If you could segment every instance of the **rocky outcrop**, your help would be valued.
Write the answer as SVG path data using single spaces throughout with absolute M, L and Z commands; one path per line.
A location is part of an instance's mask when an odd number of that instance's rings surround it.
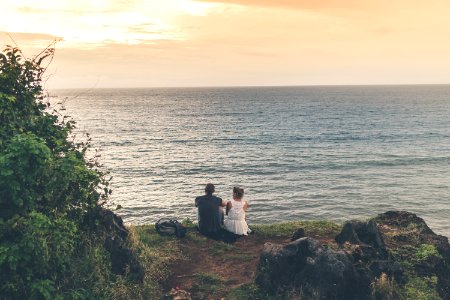
M 361 290 L 357 289 L 358 281 L 351 256 L 343 251 L 337 251 L 325 248 L 316 240 L 308 237 L 304 237 L 296 240 L 284 246 L 268 243 L 265 245 L 262 253 L 256 281 L 259 286 L 270 293 L 285 294 L 289 293 L 294 297 L 298 296 L 302 299 L 361 299 Z
M 424 220 L 409 212 L 397 211 L 391 211 L 380 215 L 368 222 L 356 221 L 350 221 L 345 223 L 341 231 L 335 238 L 336 244 L 329 244 L 323 245 L 318 241 L 309 237 L 302 237 L 305 231 L 301 229 L 294 233 L 291 242 L 285 245 L 271 244 L 265 244 L 259 263 L 256 281 L 260 288 L 272 294 L 282 294 L 289 298 L 314 299 L 371 299 L 371 284 L 378 277 L 392 278 L 401 286 L 407 282 L 409 277 L 434 277 L 438 279 L 436 289 L 441 297 L 446 300 L 450 300 L 450 246 L 446 237 L 437 235 L 428 227 Z
M 440 296 L 446 300 L 450 300 L 450 246 L 447 237 L 435 234 L 427 225 L 423 219 L 412 213 L 404 211 L 389 211 L 379 215 L 374 219 L 383 233 L 389 249 L 411 265 L 410 274 L 430 278 L 434 276 L 438 277 L 437 290 Z M 438 253 L 421 253 L 421 249 L 426 249 L 427 246 L 430 249 L 436 249 Z M 408 249 L 408 251 L 402 250 L 403 249 Z
M 360 221 L 350 221 L 345 223 L 341 231 L 335 238 L 336 241 L 342 249 L 346 249 L 349 254 L 353 257 L 354 265 L 360 276 L 368 276 L 367 279 L 370 283 L 374 278 L 379 277 L 383 273 L 387 274 L 390 278 L 394 278 L 398 282 L 404 282 L 403 270 L 400 264 L 392 260 L 389 256 L 388 250 L 386 249 L 382 234 L 379 230 L 377 224 L 373 221 L 364 222 Z
M 273 293 L 299 292 L 303 298 L 326 299 L 370 299 L 370 283 L 383 273 L 393 276 L 398 280 L 402 278 L 402 269 L 400 265 L 390 260 L 382 236 L 375 222 L 350 221 L 345 224 L 340 234 L 335 237 L 339 248 L 335 250 L 323 246 L 318 241 L 311 238 L 300 238 L 284 246 L 271 244 L 266 244 L 262 253 L 257 279 L 257 283 L 264 289 Z M 305 234 L 303 230 L 299 230 L 294 233 L 292 239 Z
M 396 230 L 396 234 L 394 235 L 394 239 L 401 242 L 402 240 L 415 244 L 430 244 L 435 246 L 441 255 L 449 259 L 450 259 L 450 245 L 447 237 L 436 234 L 431 230 L 423 219 L 412 213 L 404 211 L 388 211 L 388 212 L 378 215 L 375 220 L 380 226 L 384 226 L 392 230 Z M 413 233 L 414 238 L 411 237 Z

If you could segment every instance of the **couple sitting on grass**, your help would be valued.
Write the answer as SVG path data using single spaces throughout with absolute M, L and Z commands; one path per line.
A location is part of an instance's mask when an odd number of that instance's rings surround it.
M 220 198 L 213 195 L 215 188 L 213 184 L 208 183 L 205 188 L 205 195 L 197 197 L 195 200 L 195 205 L 198 209 L 198 226 L 200 233 L 211 238 L 220 239 L 222 236 L 222 225 L 225 230 L 225 234 L 231 233 L 238 236 L 246 235 L 250 232 L 246 220 L 245 212 L 248 207 L 248 203 L 243 200 L 244 190 L 238 187 L 233 187 L 232 201 L 225 201 Z M 226 218 L 224 218 L 224 214 L 223 207 L 226 207 Z

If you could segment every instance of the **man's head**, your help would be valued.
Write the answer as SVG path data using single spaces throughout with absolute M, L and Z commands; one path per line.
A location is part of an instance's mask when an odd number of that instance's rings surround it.
M 205 188 L 205 193 L 209 195 L 212 195 L 215 191 L 215 187 L 212 183 L 208 183 Z

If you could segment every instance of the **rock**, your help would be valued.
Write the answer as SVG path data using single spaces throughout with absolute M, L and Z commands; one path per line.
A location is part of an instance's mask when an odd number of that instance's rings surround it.
M 376 219 L 377 222 L 384 225 L 393 226 L 399 229 L 399 231 L 406 229 L 413 232 L 418 244 L 429 244 L 434 245 L 441 255 L 448 258 L 450 261 L 450 245 L 447 237 L 435 234 L 428 226 L 423 219 L 412 213 L 404 211 L 388 211 L 388 212 L 378 215 Z M 400 242 L 414 243 L 414 241 L 409 235 L 401 234 L 395 237 L 395 239 Z
M 294 232 L 291 243 L 284 245 L 266 243 L 264 247 L 257 272 L 256 282 L 261 289 L 272 294 L 277 294 L 286 298 L 315 299 L 371 299 L 371 283 L 375 282 L 377 278 L 394 278 L 397 284 L 401 286 L 407 282 L 408 276 L 419 277 L 438 278 L 436 289 L 443 300 L 450 300 L 450 246 L 447 238 L 436 234 L 428 227 L 424 220 L 411 213 L 402 211 L 389 211 L 368 222 L 352 221 L 345 223 L 341 231 L 335 239 L 339 246 L 337 250 L 321 245 L 318 241 L 308 237 L 297 238 L 305 234 L 300 230 Z M 434 246 L 436 250 L 428 245 Z
M 304 237 L 296 240 L 284 246 L 270 243 L 266 243 L 262 252 L 256 280 L 257 284 L 264 290 L 270 293 L 294 293 L 302 299 L 363 299 L 367 298 L 370 292 L 369 286 L 371 282 L 367 282 L 362 286 L 353 266 L 353 258 L 343 251 L 337 251 L 325 248 L 318 241 L 308 237 Z
M 389 277 L 393 277 L 397 282 L 404 282 L 403 270 L 400 265 L 389 258 L 389 253 L 386 248 L 382 235 L 378 228 L 377 224 L 373 221 L 364 222 L 360 221 L 350 221 L 345 223 L 342 230 L 335 238 L 336 242 L 342 246 L 346 243 L 354 244 L 349 250 L 356 263 L 355 266 L 358 272 L 368 273 L 369 278 L 374 279 L 372 278 L 378 277 L 383 273 L 387 274 Z
M 131 279 L 139 282 L 143 281 L 145 273 L 143 268 L 137 259 L 137 255 L 131 247 L 129 243 L 129 233 L 126 227 L 124 226 L 122 218 L 118 216 L 108 209 L 99 208 L 87 214 L 87 220 L 91 222 L 95 219 L 96 223 L 97 231 L 103 231 L 105 237 L 104 244 L 106 250 L 110 253 L 112 272 L 117 275 L 127 275 Z
M 376 221 L 388 225 L 393 225 L 398 227 L 405 228 L 412 225 L 416 227 L 420 233 L 425 234 L 435 234 L 428 226 L 423 219 L 419 217 L 415 214 L 405 211 L 388 211 L 388 212 L 381 214 L 377 216 Z
M 293 234 L 291 238 L 291 241 L 294 241 L 301 238 L 305 237 L 305 230 L 302 228 L 300 228 L 296 230 Z
M 379 230 L 375 222 L 371 221 L 367 222 L 357 221 L 350 221 L 345 223 L 342 230 L 340 234 L 337 235 L 335 239 L 338 244 L 342 244 L 348 242 L 354 244 L 366 244 L 371 246 L 377 249 L 385 249 L 385 245 L 383 239 Z
M 438 280 L 437 289 L 441 297 L 446 300 L 450 300 L 450 245 L 447 237 L 435 234 L 428 226 L 424 220 L 415 214 L 405 211 L 389 211 L 379 215 L 375 219 L 379 225 L 387 227 L 391 233 L 394 232 L 395 234 L 393 238 L 394 243 L 393 247 L 400 248 L 404 246 L 419 248 L 424 245 L 434 245 L 440 256 L 433 255 L 424 259 L 418 260 L 414 257 L 407 258 L 412 265 L 415 273 L 420 276 L 424 276 L 428 277 L 437 276 Z

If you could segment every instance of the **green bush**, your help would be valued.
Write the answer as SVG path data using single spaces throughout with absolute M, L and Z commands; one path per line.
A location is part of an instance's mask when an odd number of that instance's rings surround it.
M 8 231 L 3 232 L 2 243 L 0 247 L 0 265 L 2 269 L 0 275 L 1 289 L 4 294 L 14 298 L 18 295 L 25 295 L 33 300 L 42 297 L 48 299 L 52 298 L 64 276 L 71 266 L 71 260 L 77 237 L 77 229 L 75 223 L 64 218 L 57 218 L 51 219 L 43 214 L 36 212 L 32 212 L 26 216 L 9 219 Z
M 96 227 L 90 228 L 85 221 L 85 215 L 105 202 L 110 191 L 108 182 L 96 161 L 87 159 L 85 153 L 89 146 L 87 142 L 76 143 L 68 139 L 75 123 L 59 115 L 55 111 L 51 112 L 41 85 L 45 68 L 43 64 L 53 56 L 53 48 L 48 48 L 34 58 L 25 59 L 19 49 L 9 46 L 0 55 L 0 292 L 0 299 L 69 299 L 108 298 L 108 288 L 115 279 L 111 272 L 109 257 L 103 247 L 102 233 L 95 233 Z

